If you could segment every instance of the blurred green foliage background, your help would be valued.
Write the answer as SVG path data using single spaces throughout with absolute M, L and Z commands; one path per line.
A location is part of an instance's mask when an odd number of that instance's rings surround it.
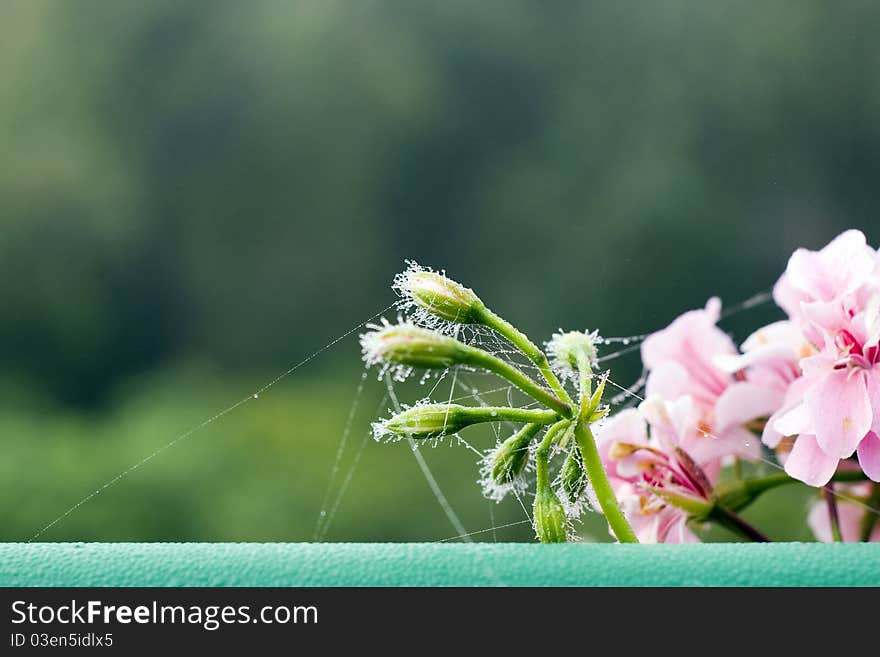
M 394 301 L 388 284 L 407 258 L 449 271 L 539 341 L 561 325 L 623 336 L 654 330 L 716 293 L 731 305 L 773 285 L 795 246 L 819 247 L 845 227 L 861 227 L 878 243 L 876 202 L 880 157 L 880 5 L 867 1 L 669 2 L 365 1 L 149 2 L 5 0 L 0 12 L 0 539 L 26 540 L 77 501 Z M 272 389 L 163 451 L 47 530 L 44 540 L 312 540 L 344 426 L 362 373 L 355 334 L 333 346 Z M 383 389 L 369 377 L 329 500 L 351 473 L 326 540 L 435 540 L 455 535 L 405 444 L 381 445 L 362 441 Z M 516 502 L 493 505 L 479 496 L 473 453 L 446 446 L 422 452 L 469 532 L 524 519 Z M 808 491 L 792 488 L 764 500 L 751 516 L 773 538 L 808 538 L 803 520 Z M 723 326 L 739 337 L 778 314 L 767 305 L 734 316 Z M 476 535 L 479 540 L 529 540 L 530 528 L 522 524 Z M 639 372 L 638 357 L 615 361 L 614 379 L 628 384 Z M 593 517 L 583 533 L 603 540 L 604 531 Z

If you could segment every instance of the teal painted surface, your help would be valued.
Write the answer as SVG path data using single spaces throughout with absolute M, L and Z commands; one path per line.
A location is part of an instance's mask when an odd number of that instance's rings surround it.
M 345 544 L 105 543 L 0 544 L 0 586 L 500 586 L 880 586 L 880 544 L 698 544 L 694 545 L 502 544 Z

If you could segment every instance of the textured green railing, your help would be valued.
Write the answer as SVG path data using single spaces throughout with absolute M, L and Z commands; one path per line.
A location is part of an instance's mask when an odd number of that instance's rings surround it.
M 0 586 L 536 586 L 880 586 L 880 544 L 698 544 L 694 545 L 504 544 L 247 544 L 208 543 L 188 544 L 156 543 L 46 543 L 38 544 L 0 544 Z

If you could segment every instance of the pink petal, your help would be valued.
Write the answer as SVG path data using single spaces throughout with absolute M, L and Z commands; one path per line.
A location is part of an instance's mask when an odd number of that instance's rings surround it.
M 647 443 L 647 426 L 645 420 L 636 409 L 629 408 L 617 413 L 603 423 L 596 433 L 597 441 L 601 446 L 614 441 L 643 445 Z
M 750 431 L 743 428 L 734 426 L 720 433 L 716 442 L 720 442 L 726 446 L 726 451 L 717 450 L 713 450 L 715 455 L 725 456 L 730 455 L 751 460 L 756 460 L 761 456 L 760 439 Z M 702 459 L 711 459 L 713 455 L 705 454 L 700 452 L 700 459 L 697 455 L 692 455 L 698 462 Z
M 716 357 L 713 363 L 724 372 L 733 373 L 758 366 L 768 367 L 773 366 L 784 366 L 788 370 L 796 361 L 795 346 L 781 343 L 774 343 L 755 347 L 741 355 L 727 355 Z
M 695 432 L 700 419 L 699 412 L 690 396 L 681 397 L 671 402 L 656 397 L 650 397 L 640 404 L 639 410 L 650 425 L 652 438 L 656 442 L 656 446 L 667 452 L 682 444 L 682 439 Z
M 686 369 L 694 383 L 707 391 L 719 394 L 731 377 L 715 366 L 712 361 L 716 356 L 726 354 L 736 354 L 736 348 L 730 337 L 715 325 L 720 315 L 720 302 L 717 298 L 709 299 L 705 309 L 686 312 L 677 318 L 667 327 L 649 336 L 642 344 L 641 351 L 643 363 L 648 370 L 653 370 L 668 361 L 676 362 Z
M 803 336 L 795 323 L 788 320 L 781 320 L 760 328 L 750 335 L 741 345 L 741 350 L 746 353 L 765 347 L 776 345 L 785 345 L 795 352 L 803 340 Z
M 772 428 L 782 436 L 793 436 L 812 431 L 811 425 L 812 421 L 806 405 L 802 403 L 783 413 L 777 418 L 771 422 Z
M 815 436 L 807 434 L 798 437 L 790 454 L 785 464 L 785 471 L 792 477 L 812 486 L 818 487 L 823 486 L 828 482 L 838 466 L 839 459 L 826 454 L 819 446 Z
M 763 443 L 772 449 L 776 448 L 783 438 L 783 434 L 775 428 L 777 421 L 786 411 L 780 410 L 780 411 L 770 416 L 764 428 L 761 439 Z
M 841 303 L 836 299 L 828 302 L 819 301 L 801 304 L 801 311 L 805 319 L 812 322 L 817 326 L 830 333 L 835 333 L 837 330 L 849 327 L 850 319 L 845 312 Z
M 824 355 L 817 355 L 801 359 L 799 363 L 805 377 L 812 379 L 818 379 L 834 371 L 832 359 L 828 356 Z
M 701 417 L 700 412 L 692 397 L 686 395 L 666 404 L 672 420 L 676 440 L 675 445 L 682 445 L 682 440 L 696 433 Z
M 820 251 L 824 263 L 837 292 L 842 296 L 856 291 L 861 285 L 865 283 L 876 267 L 876 255 L 873 249 L 867 246 L 865 236 L 860 230 L 848 230 L 838 236 Z
M 645 397 L 656 396 L 666 399 L 675 399 L 690 392 L 694 388 L 688 372 L 682 365 L 675 361 L 671 360 L 661 362 L 650 372 L 646 382 Z
M 768 417 L 783 405 L 784 392 L 747 382 L 737 382 L 726 389 L 719 398 L 715 407 L 715 416 L 717 432 L 722 432 L 735 425 L 741 425 L 757 418 Z
M 872 431 L 867 434 L 859 444 L 858 449 L 858 458 L 860 466 L 866 475 L 873 481 L 880 482 L 880 437 Z
M 693 543 L 700 542 L 687 526 L 687 516 L 682 512 L 668 508 L 658 515 L 662 516 L 659 520 L 658 536 L 663 543 L 677 544 L 678 543 Z
M 880 365 L 875 365 L 873 369 L 868 373 L 867 382 L 867 389 L 873 414 L 872 430 L 880 436 Z
M 859 443 L 872 426 L 873 415 L 866 385 L 866 373 L 862 370 L 845 369 L 832 371 L 812 386 L 805 395 L 805 404 L 813 421 L 817 441 L 821 448 L 830 455 L 846 459 L 854 453 Z
M 788 273 L 784 273 L 776 283 L 773 290 L 773 298 L 776 304 L 784 310 L 789 317 L 799 319 L 801 316 L 800 309 L 802 301 L 808 301 L 809 297 L 806 292 L 795 287 L 791 281 L 791 277 Z
M 809 417 L 800 418 L 796 416 L 788 420 L 795 420 L 791 423 L 798 426 L 789 426 L 784 421 L 783 428 L 787 430 L 794 429 L 792 434 L 784 433 L 778 428 L 779 420 L 787 416 L 789 412 L 800 406 L 800 412 L 804 412 L 802 401 L 804 393 L 811 383 L 802 377 L 793 381 L 788 387 L 782 407 L 768 418 L 761 440 L 769 447 L 775 448 L 784 436 L 802 432 L 812 433 L 812 429 L 808 427 Z
M 799 249 L 791 256 L 786 271 L 792 286 L 807 293 L 815 301 L 830 301 L 853 292 L 864 283 L 873 271 L 875 266 L 875 258 L 872 250 L 867 246 L 864 234 L 856 230 L 843 232 L 819 252 Z

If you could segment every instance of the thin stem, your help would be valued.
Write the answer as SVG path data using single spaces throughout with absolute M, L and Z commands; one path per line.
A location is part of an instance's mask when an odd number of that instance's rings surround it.
M 825 498 L 829 516 L 832 537 L 834 542 L 843 542 L 840 527 L 837 505 L 834 490 L 833 483 L 830 482 L 823 487 L 823 494 Z
M 575 426 L 575 435 L 581 454 L 585 470 L 610 528 L 621 543 L 639 543 L 638 539 L 629 522 L 622 511 L 604 469 L 590 425 L 590 416 L 594 410 L 592 396 L 592 366 L 586 353 L 580 353 L 577 357 L 577 365 L 580 377 L 580 401 L 578 417 Z
M 549 428 L 541 442 L 538 446 L 535 453 L 536 475 L 537 480 L 536 485 L 536 490 L 541 490 L 549 485 L 547 468 L 550 449 L 558 434 L 569 426 L 570 420 L 561 420 Z
M 720 504 L 716 504 L 713 509 L 708 518 L 717 522 L 728 529 L 743 536 L 754 542 L 770 542 L 766 536 L 744 520 L 741 516 Z
M 571 418 L 574 413 L 572 406 L 541 386 L 528 376 L 512 365 L 478 348 L 468 347 L 466 352 L 468 356 L 468 364 L 478 366 L 490 371 L 504 378 L 528 395 L 550 408 L 563 417 Z
M 610 528 L 621 543 L 639 543 L 636 535 L 622 511 L 607 476 L 600 458 L 594 437 L 591 430 L 588 417 L 582 415 L 576 420 L 575 431 L 575 436 L 578 443 L 586 472 Z
M 538 347 L 522 332 L 488 308 L 483 308 L 481 314 L 484 325 L 494 330 L 508 340 L 536 365 L 553 392 L 559 399 L 568 404 L 572 404 L 572 400 L 551 368 L 544 352 Z
M 785 485 L 801 483 L 800 481 L 791 477 L 787 473 L 781 472 L 752 479 L 746 479 L 723 485 L 716 488 L 716 495 L 725 506 L 734 511 L 739 511 L 746 507 L 758 498 L 763 493 L 774 488 Z M 832 476 L 832 481 L 839 482 L 858 482 L 867 480 L 863 472 L 857 471 L 839 471 Z
M 594 410 L 590 408 L 592 393 L 592 367 L 588 355 L 582 351 L 577 354 L 577 365 L 580 378 L 579 384 L 580 400 L 579 408 L 581 415 L 590 414 Z

